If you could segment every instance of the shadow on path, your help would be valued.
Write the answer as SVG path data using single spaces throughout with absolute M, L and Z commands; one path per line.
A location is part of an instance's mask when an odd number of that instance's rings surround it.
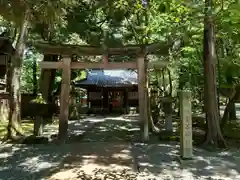
M 131 142 L 137 139 L 140 135 L 140 131 L 138 123 L 136 120 L 128 120 L 121 118 L 105 118 L 105 120 L 96 124 L 96 125 L 92 127 L 90 131 L 86 132 L 82 140 L 80 141 L 85 142 Z
M 96 170 L 104 170 L 109 172 L 114 171 L 129 171 L 133 173 L 133 165 L 130 145 L 126 143 L 103 143 L 93 143 L 90 142 L 86 143 L 80 143 L 61 145 L 40 145 L 30 146 L 20 145 L 6 146 L 0 150 L 0 180 L 7 180 L 32 179 L 36 180 L 53 176 L 57 176 L 61 178 L 53 178 L 56 179 L 76 179 L 78 177 L 84 177 L 83 172 L 87 174 L 94 174 Z M 63 177 L 65 173 L 65 177 Z
M 159 180 L 164 179 L 230 179 L 240 179 L 240 152 L 238 149 L 219 153 L 217 152 L 209 152 L 199 149 L 194 149 L 195 160 L 191 162 L 182 164 L 178 162 L 179 152 L 179 144 L 173 142 L 150 144 L 136 143 L 135 139 L 139 137 L 140 133 L 137 121 L 130 118 L 113 117 L 109 118 L 95 118 L 76 121 L 72 121 L 69 125 L 70 138 L 69 142 L 74 142 L 63 145 L 56 145 L 52 144 L 44 145 L 33 145 L 29 146 L 25 145 L 1 145 L 0 152 L 0 180 L 43 179 L 81 179 L 89 179 L 83 173 L 92 175 L 98 173 L 98 176 L 106 176 L 110 179 L 115 179 L 136 180 L 138 176 L 145 180 L 154 177 Z M 127 171 L 130 174 L 128 179 L 125 175 Z M 71 139 L 71 137 L 79 137 L 83 136 L 79 139 Z M 134 172 L 137 165 L 139 173 Z M 115 176 L 120 173 L 120 178 Z M 111 177 L 104 174 L 112 174 Z
M 108 169 L 113 170 L 117 169 L 126 170 L 131 170 L 133 166 L 132 160 L 131 147 L 129 143 L 122 142 L 133 137 L 135 132 L 140 132 L 130 121 L 125 121 L 121 118 L 89 118 L 84 121 L 84 120 L 73 121 L 69 123 L 69 136 L 70 134 L 69 142 L 75 142 L 62 145 L 53 144 L 23 145 L 12 145 L 8 144 L 4 145 L 0 148 L 0 180 L 6 180 L 32 179 L 36 180 L 60 173 L 69 170 L 74 171 L 73 175 L 67 173 L 70 177 L 66 177 L 65 179 L 71 179 L 82 177 L 82 171 L 92 173 L 97 169 Z M 74 137 L 79 137 L 83 135 L 83 139 L 74 139 Z M 63 178 L 63 174 L 59 176 Z M 51 131 L 52 134 L 55 131 Z
M 179 152 L 180 148 L 178 143 L 168 142 L 170 143 L 152 144 L 148 145 L 144 144 L 134 144 L 133 152 L 140 168 L 140 172 L 144 172 L 155 177 L 163 177 L 173 179 L 207 179 L 212 178 L 219 179 L 240 179 L 240 150 L 235 150 L 232 152 L 223 152 L 219 153 L 215 152 L 209 152 L 204 150 L 198 149 L 194 149 L 194 160 L 181 163 L 179 161 Z

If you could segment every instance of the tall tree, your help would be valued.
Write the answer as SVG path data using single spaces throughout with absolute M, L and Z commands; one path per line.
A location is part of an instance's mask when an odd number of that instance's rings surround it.
M 22 135 L 23 134 L 21 128 L 18 126 L 21 118 L 21 113 L 20 115 L 21 109 L 21 98 L 20 87 L 21 69 L 22 63 L 25 47 L 25 42 L 27 37 L 29 25 L 29 12 L 30 11 L 26 10 L 25 11 L 21 24 L 20 22 L 19 35 L 17 41 L 17 42 L 14 55 L 12 58 L 12 65 L 11 76 L 12 76 L 10 92 L 10 100 L 9 107 L 10 105 L 9 118 L 8 131 L 7 138 L 12 138 L 13 136 L 13 130 Z
M 10 91 L 10 106 L 8 130 L 7 138 L 14 138 L 14 130 L 18 134 L 23 134 L 23 133 L 20 127 L 20 122 L 21 114 L 20 116 L 21 102 L 20 84 L 21 74 L 21 70 L 26 41 L 28 35 L 28 31 L 31 25 L 32 25 L 37 21 L 41 21 L 49 23 L 53 23 L 53 21 L 57 19 L 61 13 L 63 7 L 66 7 L 66 3 L 60 0 L 56 2 L 50 1 L 27 1 L 18 0 L 10 2 L 6 1 L 1 1 L 0 6 L 0 12 L 3 17 L 13 22 L 18 29 L 18 37 L 16 43 L 15 52 L 12 58 L 12 68 L 11 73 L 12 79 Z M 21 9 L 21 11 L 18 10 Z
M 210 143 L 219 146 L 227 147 L 225 142 L 220 128 L 219 113 L 217 98 L 216 66 L 217 58 L 215 46 L 215 40 L 216 36 L 215 31 L 215 25 L 213 11 L 213 4 L 212 0 L 205 0 L 205 7 L 204 30 L 204 38 L 203 49 L 204 71 L 204 96 L 205 94 L 204 104 L 206 116 L 206 122 L 207 126 L 206 139 L 205 144 L 209 144 Z

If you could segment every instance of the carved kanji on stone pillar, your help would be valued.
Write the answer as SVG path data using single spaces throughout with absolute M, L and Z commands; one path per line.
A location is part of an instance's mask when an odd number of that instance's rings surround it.
M 180 152 L 181 158 L 186 159 L 191 159 L 192 157 L 193 152 L 192 141 L 192 121 L 191 102 L 191 92 L 189 91 L 180 91 L 179 94 L 180 112 L 180 134 Z

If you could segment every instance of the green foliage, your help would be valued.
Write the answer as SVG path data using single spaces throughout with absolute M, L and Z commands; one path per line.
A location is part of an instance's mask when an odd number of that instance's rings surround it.
M 162 42 L 166 42 L 170 39 L 179 39 L 174 44 L 180 44 L 181 48 L 171 49 L 169 57 L 156 56 L 147 58 L 151 61 L 171 60 L 168 68 L 170 68 L 174 93 L 179 89 L 191 89 L 195 98 L 201 100 L 202 96 L 204 79 L 202 58 L 204 5 L 203 1 L 197 1 L 153 0 L 148 2 L 149 4 L 147 8 L 143 7 L 140 0 L 135 2 L 122 0 L 92 1 L 66 1 L 62 0 L 40 1 L 33 1 L 31 0 L 19 5 L 20 1 L 12 2 L 12 6 L 7 8 L 6 3 L 2 2 L 0 10 L 2 9 L 1 13 L 5 19 L 0 19 L 0 26 L 4 29 L 9 29 L 10 36 L 14 36 L 14 22 L 18 20 L 17 15 L 22 16 L 22 12 L 18 12 L 16 7 L 31 8 L 31 25 L 29 40 L 36 41 L 42 40 L 50 42 L 60 43 L 83 44 L 88 44 L 97 46 L 112 47 L 127 44 Z M 217 48 L 219 64 L 219 74 L 218 81 L 221 86 L 230 86 L 239 83 L 240 47 L 240 32 L 239 28 L 240 16 L 240 5 L 232 0 L 226 1 L 216 1 L 214 5 L 214 9 L 217 37 Z M 29 50 L 25 57 L 22 74 L 22 92 L 31 92 L 33 88 L 32 64 L 36 58 L 38 63 L 42 58 L 34 50 Z M 109 57 L 110 61 L 130 61 L 137 57 L 133 56 L 117 56 Z M 72 82 L 84 78 L 84 71 L 72 71 Z M 163 83 L 162 73 L 157 75 L 152 72 L 149 73 L 152 82 Z M 61 71 L 57 71 L 56 81 L 54 86 L 55 91 L 58 91 L 61 78 Z M 94 57 L 79 57 L 80 60 L 93 61 Z M 167 75 L 165 71 L 165 83 L 170 84 Z M 37 79 L 39 79 L 40 73 L 39 67 L 37 67 Z M 10 17 L 6 14 L 6 9 L 9 10 Z
M 33 70 L 34 61 L 36 61 L 37 69 L 36 74 L 37 78 L 37 82 L 40 78 L 40 71 L 39 62 L 42 61 L 42 55 L 41 55 L 34 50 L 30 51 L 30 50 L 25 54 L 24 59 L 22 70 L 21 79 L 21 91 L 25 93 L 32 93 L 34 87 L 33 80 L 34 73 Z

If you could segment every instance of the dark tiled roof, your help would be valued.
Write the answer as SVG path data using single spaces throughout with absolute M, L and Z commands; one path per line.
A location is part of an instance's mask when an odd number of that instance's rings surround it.
M 137 83 L 137 74 L 135 71 L 127 70 L 89 70 L 87 73 L 87 78 L 84 80 L 82 80 L 75 82 L 76 87 L 77 86 L 85 86 L 92 85 L 108 87 L 119 87 L 123 86 L 136 85 Z

